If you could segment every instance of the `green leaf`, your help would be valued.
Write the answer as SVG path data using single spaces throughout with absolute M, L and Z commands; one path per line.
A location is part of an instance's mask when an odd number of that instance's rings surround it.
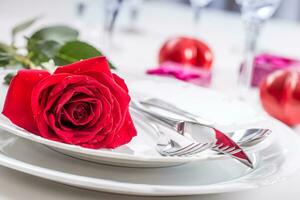
M 10 46 L 3 43 L 0 43 L 0 66 L 5 66 L 9 65 L 10 59 L 13 57 L 12 54 L 13 49 Z
M 51 40 L 62 44 L 68 41 L 76 40 L 78 38 L 79 34 L 80 33 L 76 30 L 70 27 L 66 26 L 50 26 L 41 29 L 34 33 L 28 40 L 28 49 L 31 49 L 33 44 L 35 43 L 42 40 Z
M 4 78 L 4 84 L 5 84 L 9 85 L 12 79 L 15 75 L 14 73 L 8 73 Z
M 94 47 L 87 43 L 76 40 L 75 41 L 71 41 L 64 44 L 59 50 L 56 55 L 54 59 L 56 65 L 64 65 L 68 64 L 85 59 L 92 58 L 90 57 L 102 56 L 103 54 L 98 50 Z M 113 64 L 109 61 L 110 68 L 115 69 L 116 69 Z
M 61 46 L 58 42 L 51 40 L 40 40 L 42 41 L 38 41 L 32 44 L 28 54 L 29 59 L 37 65 L 40 65 L 41 63 L 49 61 L 49 60 L 54 58 L 57 52 Z
M 64 65 L 72 63 L 80 60 L 98 56 L 100 56 L 102 55 L 100 51 L 99 51 L 95 48 L 87 43 L 79 41 L 75 40 L 77 41 L 71 41 L 64 44 L 59 50 L 56 55 L 54 60 L 55 60 L 56 65 Z
M 9 65 L 9 64 L 11 57 L 4 57 L 0 56 L 0 67 L 4 67 Z
M 6 56 L 1 55 L 1 51 L 0 53 L 0 63 L 3 62 L 10 62 L 8 61 L 14 57 L 12 56 L 6 55 L 8 56 L 4 55 Z M 1 63 L 0 65 L 1 67 Z
M 15 52 L 15 49 L 11 46 L 4 43 L 1 43 L 0 41 L 0 48 L 1 52 L 6 52 L 10 53 Z
M 55 56 L 61 45 L 57 42 L 52 40 L 47 40 L 49 41 L 41 41 L 37 42 L 37 43 L 34 50 L 37 51 L 38 51 L 46 56 L 50 58 L 53 58 Z
M 21 23 L 16 26 L 12 29 L 12 44 L 14 44 L 15 38 L 17 33 L 18 33 L 26 29 L 36 22 L 39 17 L 34 17 L 36 18 L 33 18 L 24 22 Z

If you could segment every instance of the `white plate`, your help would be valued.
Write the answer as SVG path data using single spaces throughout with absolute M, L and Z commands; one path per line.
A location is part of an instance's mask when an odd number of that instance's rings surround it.
M 212 91 L 181 82 L 175 82 L 168 79 L 148 79 L 146 76 L 141 79 L 127 75 L 123 75 L 128 83 L 133 98 L 158 97 L 173 102 L 173 103 L 213 121 L 217 121 L 224 130 L 229 126 L 229 130 L 240 128 L 251 127 L 250 124 L 256 119 L 255 123 L 260 123 L 264 125 L 265 116 L 258 113 L 241 102 L 233 100 Z M 102 149 L 96 150 L 84 148 L 79 146 L 71 145 L 45 139 L 20 128 L 13 124 L 1 114 L 0 117 L 0 128 L 21 137 L 47 146 L 55 150 L 71 156 L 95 162 L 119 166 L 142 167 L 156 167 L 173 166 L 197 160 L 201 160 L 220 159 L 225 157 L 219 156 L 215 156 L 209 152 L 204 152 L 194 157 L 163 157 L 155 150 L 156 138 L 156 134 L 152 128 L 145 123 L 134 118 L 138 132 L 138 136 L 129 143 L 113 150 Z M 247 152 L 252 153 L 268 146 L 267 141 Z M 1 110 L 5 96 L 3 91 L 1 98 Z M 8 87 L 1 85 L 0 90 L 5 91 Z M 257 127 L 264 127 L 261 125 L 253 124 Z
M 259 151 L 250 155 L 256 166 L 255 170 L 251 170 L 232 159 L 211 159 L 214 157 L 208 157 L 180 166 L 165 168 L 128 168 L 95 164 L 70 157 L 53 151 L 43 144 L 53 142 L 28 133 L 24 134 L 20 129 L 14 130 L 16 134 L 21 134 L 23 138 L 1 131 L 0 138 L 0 164 L 23 172 L 73 186 L 102 191 L 117 193 L 140 195 L 157 195 L 162 196 L 203 194 L 234 191 L 268 185 L 284 179 L 298 169 L 300 146 L 299 138 L 290 128 L 275 120 L 271 119 L 240 102 L 223 96 L 217 93 L 197 87 L 164 79 L 155 79 L 155 82 L 146 79 L 126 78 L 133 95 L 142 94 L 142 97 L 149 95 L 165 99 L 203 116 L 210 120 L 216 120 L 220 126 L 240 128 L 249 126 L 266 127 L 272 129 L 272 144 L 263 148 Z M 110 164 L 120 163 L 124 161 L 127 166 L 129 161 L 135 164 L 129 166 L 145 166 L 149 165 L 156 166 L 168 166 L 172 162 L 182 163 L 182 158 L 167 158 L 154 155 L 144 150 L 146 144 L 144 139 L 139 132 L 139 136 L 129 144 L 117 150 L 112 151 L 94 150 L 107 159 Z M 61 145 L 61 148 L 73 148 L 82 151 L 82 148 L 55 142 L 50 145 Z M 35 137 L 41 143 L 31 142 Z M 141 130 L 147 130 L 147 128 L 141 126 Z M 148 138 L 151 134 L 145 134 Z M 84 149 L 85 153 L 90 151 Z M 4 128 L 3 123 L 0 124 Z
M 231 159 L 198 161 L 174 167 L 162 168 L 130 168 L 96 164 L 69 157 L 51 150 L 45 146 L 13 135 L 3 131 L 0 132 L 0 164 L 7 167 L 29 174 L 62 183 L 73 186 L 89 189 L 108 192 L 135 195 L 141 195 L 164 196 L 187 195 L 227 192 L 235 191 L 258 187 L 275 183 L 286 178 L 297 170 L 300 162 L 299 151 L 300 153 L 300 143 L 299 138 L 290 128 L 276 121 L 269 121 L 272 125 L 274 132 L 273 136 L 275 137 L 272 144 L 255 155 L 256 161 L 256 169 L 252 170 Z

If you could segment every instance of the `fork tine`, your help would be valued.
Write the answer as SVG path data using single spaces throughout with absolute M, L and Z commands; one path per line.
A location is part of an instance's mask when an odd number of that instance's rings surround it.
M 223 143 L 217 145 L 214 145 L 212 148 L 213 150 L 220 151 L 220 149 L 223 145 Z
M 225 152 L 229 153 L 236 149 L 235 147 L 230 147 L 232 148 L 229 147 L 223 151 L 225 151 Z
M 222 145 L 223 147 L 223 143 L 219 143 L 221 144 L 216 144 L 213 146 L 211 147 L 217 149 L 221 147 Z
M 192 143 L 182 148 L 174 150 L 175 151 L 165 151 L 165 153 L 170 154 L 180 153 L 180 152 L 188 150 L 186 149 L 194 148 L 192 147 L 196 144 L 194 143 Z
M 186 156 L 195 154 L 195 152 L 199 152 L 197 151 L 204 149 L 206 146 L 206 144 L 198 144 L 196 145 L 191 149 L 189 151 L 183 152 L 179 154 L 176 155 L 178 156 Z
M 241 149 L 237 149 L 230 152 L 227 152 L 232 155 L 233 155 L 242 151 Z
M 191 145 L 189 145 L 189 148 L 183 148 L 178 150 L 174 152 L 169 153 L 170 156 L 178 156 L 186 154 L 187 152 L 191 152 L 192 151 L 196 148 L 197 148 L 203 144 L 198 143 L 194 143 Z
M 264 130 L 263 130 L 259 133 L 261 134 L 258 134 L 253 137 L 252 138 L 253 142 L 255 140 L 258 140 L 262 138 L 262 137 L 266 137 L 266 136 L 270 135 L 271 131 L 268 129 Z
M 241 149 L 236 149 L 235 147 L 231 147 L 231 148 L 228 146 L 221 147 L 221 145 L 217 145 L 214 149 L 222 153 L 226 154 L 230 154 L 232 155 L 237 153 L 241 151 Z
M 229 146 L 226 146 L 217 150 L 225 154 L 231 154 L 232 155 L 237 153 L 241 151 L 241 149 L 236 149 L 235 147 L 229 148 L 227 147 Z
M 254 141 L 255 139 L 259 139 L 260 137 L 264 137 L 269 135 L 271 132 L 270 130 L 266 129 L 267 130 L 263 130 L 259 133 L 261 134 L 257 134 L 254 138 L 253 136 Z
M 262 129 L 260 132 L 253 136 L 250 136 L 243 140 L 245 141 L 242 142 L 246 143 L 247 142 L 256 140 L 261 138 L 262 137 L 268 136 L 271 132 L 269 129 Z
M 200 147 L 193 151 L 184 155 L 184 156 L 188 156 L 197 154 L 209 148 L 209 144 L 207 143 L 204 144 Z
M 229 147 L 230 149 L 230 147 L 226 145 L 227 146 L 223 146 L 218 149 L 220 151 L 226 151 Z

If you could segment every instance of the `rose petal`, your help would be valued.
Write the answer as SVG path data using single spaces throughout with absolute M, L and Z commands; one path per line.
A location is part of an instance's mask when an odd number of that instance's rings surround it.
M 41 99 L 40 95 L 43 91 L 56 85 L 62 81 L 68 74 L 55 74 L 57 75 L 52 75 L 44 79 L 34 86 L 31 97 L 31 103 L 32 111 L 35 118 L 38 114 L 39 114 L 41 109 L 40 106 L 40 97 Z M 51 98 L 51 96 L 47 97 L 50 98 Z M 48 101 L 47 103 L 49 103 Z
M 92 71 L 97 72 L 104 73 L 110 77 L 112 76 L 110 70 L 109 65 L 106 58 L 102 56 L 98 57 L 96 57 L 84 60 L 74 63 L 70 64 L 65 66 L 59 67 L 55 70 L 54 74 L 62 73 L 79 74 L 83 73 L 84 72 Z
M 49 114 L 48 116 L 49 122 L 49 126 L 50 126 L 52 130 L 58 138 L 63 139 L 61 140 L 67 143 L 73 144 L 72 138 L 73 138 L 75 133 L 72 131 L 64 131 L 56 127 L 56 120 L 54 115 L 53 114 Z
M 92 130 L 80 130 L 72 129 L 72 131 L 65 131 L 55 126 L 55 119 L 54 115 L 49 115 L 49 119 L 50 125 L 53 129 L 53 130 L 59 138 L 61 138 L 63 142 L 70 144 L 78 144 L 82 143 L 87 142 L 94 138 L 98 131 L 99 130 L 90 131 Z
M 115 133 L 113 140 L 108 139 L 103 143 L 106 145 L 101 147 L 109 148 L 113 148 L 126 144 L 131 141 L 132 138 L 137 135 L 137 131 L 136 130 L 133 122 L 129 113 L 129 111 L 127 111 L 123 125 L 121 127 L 118 132 Z M 110 135 L 107 136 L 110 137 Z M 111 142 L 108 142 L 109 141 Z
M 92 106 L 89 104 L 91 103 L 81 102 L 75 102 L 68 104 L 64 110 L 66 111 L 65 114 L 67 114 L 66 117 L 67 121 L 71 123 L 75 126 L 74 128 L 78 127 L 79 126 L 85 125 L 91 121 L 94 117 L 94 113 L 92 110 Z M 87 105 L 89 108 L 81 112 L 85 115 L 81 118 L 76 119 L 76 115 L 75 117 L 76 111 L 77 109 L 86 107 Z
M 105 102 L 105 99 L 101 98 L 103 99 L 99 98 L 97 102 L 92 105 L 92 110 L 95 116 L 86 126 L 86 128 L 90 128 L 98 124 L 103 124 L 107 121 L 106 118 L 107 117 L 109 116 L 111 112 L 111 108 L 107 102 Z
M 85 72 L 81 74 L 84 74 L 90 76 L 97 80 L 103 85 L 107 87 L 112 95 L 116 97 L 117 101 L 119 102 L 122 113 L 125 113 L 130 101 L 130 97 L 127 92 L 126 89 L 123 89 L 124 86 L 120 86 L 116 81 L 105 74 L 104 73 L 90 72 Z M 121 82 L 120 78 L 119 80 L 118 78 L 118 82 Z
M 45 78 L 39 82 L 35 85 L 32 91 L 31 98 L 31 107 L 33 115 L 39 131 L 39 133 L 42 137 L 53 140 L 57 140 L 61 141 L 61 139 L 56 136 L 53 132 L 53 131 L 49 129 L 49 122 L 47 118 L 48 117 L 46 113 L 44 111 L 44 103 L 49 103 L 47 102 L 48 98 L 48 94 L 47 96 L 47 100 L 44 94 L 49 93 L 48 89 L 53 87 L 55 85 L 63 80 L 69 74 L 56 74 L 58 75 L 47 76 L 49 77 Z M 44 98 L 45 100 L 42 99 Z
M 107 87 L 112 94 L 114 96 L 110 97 L 115 101 L 111 104 L 113 105 L 112 110 L 113 108 L 112 115 L 114 115 L 110 118 L 113 120 L 112 130 L 108 133 L 106 138 L 100 143 L 104 143 L 101 145 L 109 144 L 113 142 L 115 137 L 119 137 L 116 135 L 120 130 L 121 129 L 125 119 L 127 119 L 126 116 L 128 109 L 130 98 L 128 94 L 128 90 L 123 80 L 116 75 L 113 76 L 117 79 L 116 80 L 112 79 L 104 74 L 103 73 L 89 72 L 84 72 L 83 74 L 90 76 L 91 76 L 100 82 Z M 99 145 L 99 148 L 104 146 Z M 136 134 L 135 131 L 134 134 Z
M 124 80 L 125 79 L 123 79 L 116 74 L 113 73 L 113 77 L 117 84 L 123 88 L 127 93 L 129 92 L 128 88 Z
M 49 112 L 53 113 L 58 114 L 66 103 L 69 102 L 69 101 L 72 97 L 74 95 L 75 91 L 74 89 L 70 89 L 66 91 L 65 91 L 58 100 L 57 100 L 55 104 L 53 104 L 47 103 L 45 109 L 44 107 L 44 112 Z M 53 107 L 53 108 L 51 111 L 50 109 Z
M 119 131 L 114 134 L 115 135 L 109 134 L 102 143 L 96 143 L 92 144 L 90 143 L 85 145 L 85 147 L 92 148 L 96 148 L 94 149 L 101 148 L 115 148 L 122 145 L 126 144 L 131 141 L 131 140 L 135 135 L 136 137 L 137 132 L 135 128 L 129 112 L 127 112 L 125 116 L 125 118 L 124 122 Z M 113 140 L 112 138 L 113 136 Z
M 47 71 L 39 70 L 20 70 L 17 74 L 12 80 L 9 87 L 3 109 L 2 113 L 7 117 L 15 124 L 33 133 L 37 134 L 38 130 L 35 122 L 33 117 L 33 113 L 31 109 L 31 97 L 32 91 L 35 85 L 40 81 L 46 77 L 50 75 Z
M 89 87 L 96 87 L 100 88 L 104 86 L 100 85 L 98 81 L 91 77 L 87 76 L 80 75 L 76 75 L 64 74 L 67 76 L 61 80 L 59 84 L 55 85 L 53 89 L 51 91 L 48 97 L 47 105 L 52 105 L 59 98 L 69 89 L 75 90 L 74 91 L 74 92 L 86 94 L 86 95 L 94 97 L 95 96 L 93 92 L 94 91 L 89 90 Z
M 67 115 L 69 114 L 65 111 L 64 107 L 58 115 L 57 117 L 56 115 L 57 119 L 59 128 L 60 128 L 65 131 L 70 131 L 68 132 L 72 131 L 72 128 L 70 127 L 65 126 L 63 123 L 63 121 L 66 121 L 70 119 L 72 117 Z

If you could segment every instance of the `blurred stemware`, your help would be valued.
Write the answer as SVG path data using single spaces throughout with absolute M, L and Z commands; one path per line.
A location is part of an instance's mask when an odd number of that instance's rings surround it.
M 140 11 L 142 5 L 144 0 L 128 0 L 129 7 L 129 11 L 130 25 L 129 30 L 133 31 L 131 32 L 136 32 L 136 23 L 138 19 Z
M 76 14 L 81 17 L 83 14 L 84 16 L 85 8 L 86 10 L 86 5 L 84 1 L 79 1 L 77 4 Z
M 190 3 L 194 13 L 192 14 L 194 14 L 193 18 L 194 16 L 194 22 L 196 26 L 198 24 L 200 20 L 200 16 L 204 8 L 214 0 L 190 0 Z
M 80 28 L 86 25 L 87 19 L 88 14 L 89 16 L 89 8 L 92 2 L 90 1 L 92 0 L 76 0 L 74 6 L 75 4 L 75 13 L 74 13 L 76 18 L 75 22 Z
M 112 48 L 113 44 L 113 36 L 115 28 L 115 25 L 118 17 L 124 0 L 105 0 L 104 3 L 104 32 L 103 42 L 102 46 L 104 44 L 106 50 L 110 50 Z
M 251 86 L 251 82 L 253 73 L 253 63 L 257 47 L 257 43 L 261 30 L 262 25 L 270 18 L 271 18 L 274 13 L 277 9 L 281 1 L 282 0 L 236 0 L 236 3 L 241 6 L 241 15 L 245 25 L 245 38 L 244 57 L 241 71 L 239 76 L 238 83 L 240 91 L 240 98 L 245 99 L 247 93 Z
M 123 10 L 126 9 L 129 11 L 129 17 L 130 25 L 128 29 L 131 32 L 137 32 L 136 29 L 136 24 L 139 14 L 142 3 L 143 4 L 144 0 L 104 0 L 104 35 L 102 45 L 104 45 L 104 49 L 107 51 L 121 50 L 120 49 L 114 42 L 114 35 L 117 21 L 119 21 L 120 16 L 120 12 L 124 13 L 123 12 Z

